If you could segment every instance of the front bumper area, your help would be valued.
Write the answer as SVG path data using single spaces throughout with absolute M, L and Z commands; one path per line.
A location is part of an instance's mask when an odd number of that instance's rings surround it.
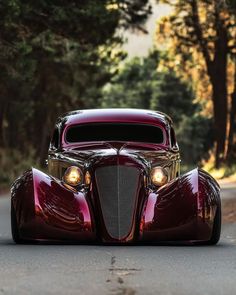
M 98 242 L 119 244 L 120 243 L 139 243 L 146 242 L 157 243 L 163 241 L 206 241 L 210 239 L 216 210 L 220 202 L 219 188 L 216 182 L 205 172 L 199 169 L 195 169 L 155 191 L 151 191 L 145 195 L 143 193 L 138 197 L 144 200 L 139 202 L 134 221 L 135 233 L 131 239 L 113 239 L 102 234 L 107 230 L 101 228 L 101 218 L 96 214 L 96 210 L 90 199 L 90 193 L 82 190 L 78 192 L 74 192 L 68 189 L 58 180 L 36 169 L 32 169 L 27 172 L 13 184 L 12 191 L 12 205 L 15 210 L 19 233 L 21 239 L 31 241 L 47 241 L 51 242 L 58 241 L 66 242 L 71 241 L 78 243 L 91 243 Z

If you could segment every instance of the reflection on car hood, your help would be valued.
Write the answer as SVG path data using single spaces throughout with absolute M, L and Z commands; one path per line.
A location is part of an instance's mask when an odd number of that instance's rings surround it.
M 86 143 L 74 146 L 68 148 L 64 148 L 63 151 L 57 154 L 57 158 L 65 160 L 75 164 L 82 165 L 89 163 L 91 164 L 102 158 L 105 159 L 114 156 L 124 156 L 132 158 L 142 162 L 143 164 L 152 166 L 156 164 L 161 165 L 163 164 L 168 165 L 168 162 L 172 160 L 173 154 L 168 147 L 163 146 L 144 143 L 135 143 L 113 142 L 103 142 L 99 143 Z

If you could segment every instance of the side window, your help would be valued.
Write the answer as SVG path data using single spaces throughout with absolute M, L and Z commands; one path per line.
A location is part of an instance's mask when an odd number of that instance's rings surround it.
M 170 131 L 171 143 L 171 147 L 176 147 L 177 144 L 176 139 L 175 133 L 173 128 L 172 126 Z
M 56 129 L 54 130 L 51 142 L 51 148 L 56 148 L 56 150 L 59 146 L 59 132 L 58 128 L 54 128 Z

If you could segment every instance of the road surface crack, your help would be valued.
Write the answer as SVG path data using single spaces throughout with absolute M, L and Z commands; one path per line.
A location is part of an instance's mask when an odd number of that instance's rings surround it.
M 128 275 L 130 275 L 138 271 L 141 271 L 141 269 L 135 268 L 128 268 L 116 267 L 116 258 L 115 256 L 111 256 L 109 272 L 109 278 L 107 278 L 106 283 L 113 284 L 111 285 L 119 284 L 111 289 L 109 294 L 116 295 L 132 295 L 136 294 L 136 290 L 128 286 L 125 286 L 125 282 L 124 277 Z

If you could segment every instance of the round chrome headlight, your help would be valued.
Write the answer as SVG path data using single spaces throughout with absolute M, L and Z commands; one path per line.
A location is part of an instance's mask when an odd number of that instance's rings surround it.
M 161 167 L 156 167 L 151 170 L 151 172 L 150 177 L 153 184 L 157 186 L 161 186 L 167 183 L 168 179 L 168 173 L 166 169 Z
M 76 186 L 80 184 L 82 180 L 82 172 L 78 167 L 74 166 L 69 166 L 71 167 L 68 167 L 64 174 L 63 179 L 65 183 L 71 186 Z

